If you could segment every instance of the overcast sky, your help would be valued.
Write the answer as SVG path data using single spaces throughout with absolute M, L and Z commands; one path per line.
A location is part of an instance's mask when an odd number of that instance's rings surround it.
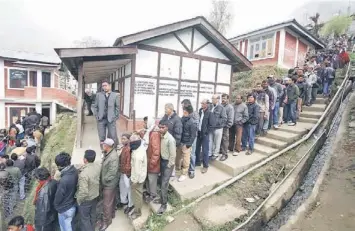
M 43 52 L 51 47 L 65 47 L 72 46 L 74 40 L 78 40 L 85 36 L 91 36 L 104 41 L 105 45 L 112 45 L 115 39 L 120 36 L 177 21 L 202 15 L 207 16 L 211 6 L 210 0 L 94 0 L 0 0 L 0 48 L 19 49 L 31 51 L 36 50 Z M 294 10 L 312 0 L 232 0 L 234 19 L 232 25 L 228 30 L 227 37 L 232 37 L 238 34 L 289 19 Z

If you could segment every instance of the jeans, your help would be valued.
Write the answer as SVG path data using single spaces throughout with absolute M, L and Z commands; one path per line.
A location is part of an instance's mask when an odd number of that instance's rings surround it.
M 280 102 L 277 101 L 275 104 L 275 106 L 273 112 L 273 125 L 278 125 L 279 123 L 279 114 Z
M 95 231 L 96 219 L 96 208 L 98 201 L 96 198 L 90 201 L 86 201 L 80 204 L 78 208 L 80 217 L 80 223 L 81 225 L 80 230 L 83 231 Z
M 192 149 L 190 157 L 189 173 L 190 172 L 194 172 L 195 170 L 195 166 L 196 156 L 195 151 L 196 153 L 196 145 L 197 137 L 196 137 L 192 145 Z
M 26 179 L 24 175 L 20 178 L 19 183 L 19 188 L 20 200 L 21 200 L 25 199 L 26 195 L 25 194 L 25 179 Z
M 334 79 L 328 79 L 328 81 L 324 81 L 323 86 L 323 94 L 325 95 L 329 95 L 330 91 L 330 88 L 332 84 L 333 80 Z
M 195 155 L 196 155 L 196 165 L 201 165 L 201 145 L 202 147 L 203 157 L 202 159 L 203 163 L 203 167 L 208 168 L 209 166 L 209 135 L 203 135 L 198 132 Z
M 77 206 L 72 206 L 71 208 L 66 211 L 62 213 L 58 213 L 58 217 L 60 228 L 61 231 L 71 231 L 73 230 L 72 225 L 73 218 L 75 217 L 76 207 Z
M 250 151 L 254 151 L 255 133 L 256 129 L 256 125 L 249 124 L 245 124 L 243 125 L 242 142 L 242 149 L 246 149 L 248 142 L 249 149 Z
M 158 173 L 149 173 L 148 171 L 148 174 L 146 182 L 146 187 L 147 191 L 151 197 L 155 198 L 156 196 L 157 198 L 157 191 L 158 177 Z
M 133 205 L 132 196 L 130 179 L 128 178 L 126 174 L 121 174 L 120 177 L 119 186 L 120 198 L 120 202 L 124 204 L 128 204 L 129 207 L 132 207 Z
M 262 130 L 263 130 L 264 122 L 264 118 L 265 112 L 260 112 L 259 119 L 256 129 L 256 134 L 259 135 L 260 135 Z
M 312 99 L 312 86 L 311 84 L 307 84 L 306 93 L 306 98 L 305 102 L 306 104 L 310 104 Z
M 284 113 L 288 116 L 287 117 L 285 122 L 293 121 L 291 122 L 296 123 L 296 101 L 292 101 L 285 105 L 286 111 L 286 113 Z
M 313 87 L 311 93 L 311 103 L 314 103 L 316 99 L 318 90 L 318 87 Z
M 216 129 L 212 132 L 209 135 L 209 156 L 217 156 L 219 155 L 220 147 L 222 139 L 223 132 L 223 128 L 219 128 L 221 129 Z

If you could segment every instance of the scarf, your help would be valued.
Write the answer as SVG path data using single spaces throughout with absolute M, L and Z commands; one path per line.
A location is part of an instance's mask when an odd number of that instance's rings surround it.
M 35 205 L 38 198 L 39 192 L 43 187 L 51 178 L 49 176 L 49 179 L 45 180 L 43 180 L 39 181 L 39 183 L 36 188 L 35 193 L 35 195 L 33 203 Z
M 137 140 L 135 141 L 131 141 L 130 144 L 131 152 L 134 150 L 138 149 L 141 145 L 141 140 Z

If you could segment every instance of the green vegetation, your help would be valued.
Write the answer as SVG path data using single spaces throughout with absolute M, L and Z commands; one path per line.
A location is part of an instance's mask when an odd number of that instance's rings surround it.
M 73 117 L 73 113 L 64 113 L 58 115 L 58 124 L 44 137 L 43 148 L 41 156 L 41 166 L 48 168 L 52 172 L 56 170 L 51 167 L 53 167 L 54 159 L 55 155 L 62 151 L 66 152 L 70 154 L 72 153 L 74 143 L 75 135 L 76 121 Z M 35 184 L 33 181 L 31 188 L 26 200 L 23 211 L 23 215 L 27 223 L 33 224 L 34 220 L 34 209 L 33 200 L 35 193 Z
M 326 36 L 333 35 L 333 33 L 335 37 L 339 37 L 341 35 L 345 33 L 351 24 L 353 18 L 345 15 L 341 15 L 339 16 L 335 16 L 324 25 L 320 31 L 321 35 Z

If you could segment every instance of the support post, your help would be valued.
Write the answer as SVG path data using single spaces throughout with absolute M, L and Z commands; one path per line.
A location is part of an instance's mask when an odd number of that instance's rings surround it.
M 82 111 L 83 99 L 83 75 L 83 63 L 81 60 L 79 65 L 78 82 L 78 87 L 77 106 L 77 122 L 76 141 L 76 146 L 77 148 L 81 148 L 82 144 L 81 139 L 82 141 L 82 129 L 83 115 Z
M 50 115 L 50 122 L 51 124 L 55 124 L 56 121 L 57 109 L 56 103 L 52 102 L 51 104 Z
M 37 95 L 36 99 L 39 100 L 43 99 L 42 98 L 42 72 L 41 70 L 37 70 L 37 86 L 36 88 L 37 92 L 36 96 Z M 36 106 L 36 111 L 37 109 L 37 104 Z M 38 112 L 40 112 L 39 110 Z
M 134 95 L 135 83 L 136 65 L 136 57 L 134 54 L 134 56 L 131 60 L 131 80 L 130 85 L 131 83 L 130 90 L 130 119 L 134 118 L 133 117 L 134 103 Z
M 136 131 L 136 114 L 134 109 L 132 115 L 133 113 L 133 131 Z

